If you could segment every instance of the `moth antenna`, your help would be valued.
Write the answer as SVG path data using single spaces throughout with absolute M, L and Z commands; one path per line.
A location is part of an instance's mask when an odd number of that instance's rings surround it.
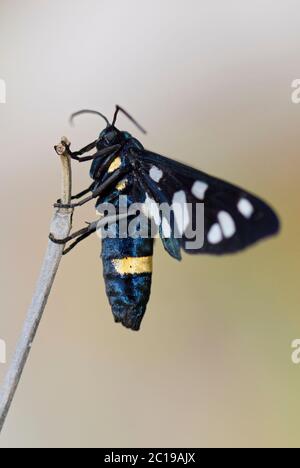
M 76 112 L 71 115 L 69 120 L 71 125 L 73 125 L 74 119 L 78 116 L 85 114 L 92 114 L 97 115 L 103 118 L 108 126 L 110 126 L 110 123 L 106 116 L 99 112 L 94 110 L 84 109 L 77 112 Z
M 115 125 L 117 118 L 119 112 L 121 112 L 137 127 L 142 133 L 147 134 L 147 131 L 131 116 L 128 112 L 118 105 L 116 105 L 116 109 L 114 115 L 112 123 L 112 126 L 116 126 Z

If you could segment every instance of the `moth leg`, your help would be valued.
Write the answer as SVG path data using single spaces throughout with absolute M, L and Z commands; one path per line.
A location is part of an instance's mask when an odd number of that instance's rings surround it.
M 113 145 L 111 146 L 98 151 L 93 155 L 81 157 L 77 155 L 80 152 L 73 152 L 69 151 L 69 154 L 71 158 L 78 161 L 79 162 L 85 162 L 97 159 L 98 158 L 103 157 L 112 153 L 115 154 L 121 147 L 121 145 L 117 144 L 118 145 Z
M 87 238 L 92 234 L 97 231 L 95 227 L 94 231 L 90 231 L 85 234 L 84 234 L 79 237 L 68 247 L 63 251 L 63 255 L 65 255 L 69 253 L 72 250 L 81 242 Z
M 123 168 L 119 168 L 109 177 L 103 183 L 99 188 L 95 190 L 91 196 L 85 198 L 79 202 L 78 203 L 64 204 L 57 203 L 53 206 L 56 208 L 65 208 L 69 209 L 74 208 L 81 206 L 82 206 L 87 203 L 98 197 L 109 188 L 113 187 L 116 183 L 120 181 L 123 176 L 129 172 Z
M 76 241 L 69 247 L 64 251 L 64 254 L 71 250 L 71 248 L 75 247 L 75 245 L 92 234 L 97 230 L 97 225 L 99 221 L 95 221 L 95 222 L 89 224 L 89 226 L 80 230 L 75 232 L 67 237 L 63 239 L 56 239 L 50 232 L 49 238 L 52 242 L 61 245 L 63 245 L 70 241 L 74 239 L 76 239 Z
M 64 245 L 74 239 L 76 239 L 76 241 L 72 243 L 69 247 L 64 250 L 63 255 L 67 254 L 70 251 L 80 242 L 94 233 L 97 229 L 97 225 L 99 221 L 95 221 L 95 222 L 89 224 L 89 226 L 80 230 L 75 232 L 69 236 L 63 239 L 56 239 L 50 232 L 49 238 L 52 242 L 60 245 Z
M 94 233 L 92 232 L 96 232 L 92 229 L 96 228 L 97 222 L 96 222 L 89 224 L 89 226 L 81 229 L 80 230 L 75 232 L 67 237 L 62 239 L 57 239 L 52 235 L 54 234 L 50 233 L 49 238 L 52 242 L 57 243 L 55 244 L 63 245 L 70 241 L 88 233 L 89 232 Z
M 105 148 L 105 150 L 102 150 L 96 153 L 95 155 L 80 159 L 76 157 L 75 159 L 79 159 L 81 163 L 84 160 L 89 160 L 94 159 L 105 156 L 108 154 L 108 158 L 105 160 L 104 164 L 102 164 L 98 172 L 97 177 L 101 177 L 99 176 L 107 169 L 114 158 L 116 154 L 120 147 L 120 145 L 114 145 L 109 148 Z M 82 197 L 92 191 L 95 185 L 95 181 L 91 185 L 91 186 L 75 195 L 71 197 L 71 200 L 83 198 Z M 57 199 L 57 204 L 61 205 L 61 199 Z
M 90 143 L 81 149 L 75 152 L 73 152 L 69 150 L 70 156 L 80 156 L 90 151 L 96 147 L 98 140 L 96 140 L 91 143 Z
M 103 163 L 99 168 L 95 178 L 98 179 L 100 179 L 103 174 L 107 171 L 111 163 L 112 163 L 116 156 L 116 153 L 119 151 L 115 151 L 107 157 Z
M 71 200 L 78 199 L 82 198 L 83 196 L 88 194 L 88 193 L 92 191 L 95 185 L 95 182 L 93 182 L 88 188 L 71 197 Z M 61 204 L 61 199 L 58 199 L 57 202 L 57 204 Z
M 71 251 L 75 246 L 84 240 L 92 234 L 97 231 L 98 227 L 99 229 L 102 221 L 102 225 L 109 225 L 123 218 L 127 218 L 127 213 L 119 216 L 114 216 L 107 218 L 103 218 L 103 220 L 97 220 L 91 223 L 87 227 L 75 232 L 66 238 L 64 239 L 57 239 L 51 234 L 49 235 L 49 239 L 56 244 L 63 245 L 72 240 L 77 239 L 63 251 L 63 255 L 65 255 Z
M 111 149 L 115 148 L 117 146 L 118 148 L 114 150 L 113 151 L 101 166 L 97 174 L 97 178 L 101 177 L 102 173 L 106 171 L 113 160 L 118 150 L 120 145 L 116 145 L 113 147 L 111 147 Z M 82 197 L 90 192 L 92 192 L 95 186 L 95 182 L 93 182 L 90 187 L 86 189 L 71 197 L 72 200 L 82 198 Z M 61 200 L 58 200 L 57 203 L 61 203 Z
M 79 156 L 83 155 L 83 154 L 88 152 L 95 148 L 97 144 L 98 140 L 96 140 L 91 143 L 87 145 L 81 149 L 77 151 L 73 152 L 70 149 L 70 143 L 65 143 L 66 145 L 66 147 L 71 158 L 74 159 L 80 160 Z M 56 150 L 56 147 L 55 148 Z
M 93 190 L 95 183 L 92 184 L 86 189 L 71 197 L 72 200 L 77 199 L 79 199 L 86 195 Z

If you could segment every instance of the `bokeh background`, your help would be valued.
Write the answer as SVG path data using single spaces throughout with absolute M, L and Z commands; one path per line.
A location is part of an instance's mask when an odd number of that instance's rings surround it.
M 0 104 L 1 289 L 0 337 L 6 340 L 10 360 L 32 295 L 47 241 L 53 203 L 60 194 L 60 166 L 52 147 L 66 134 L 76 149 L 93 140 L 104 124 L 92 115 L 78 120 L 75 128 L 68 127 L 68 114 L 84 107 L 95 108 L 111 116 L 116 103 L 123 105 L 150 131 L 145 138 L 121 115 L 118 125 L 134 132 L 146 147 L 246 187 L 271 202 L 280 214 L 283 227 L 280 236 L 260 244 L 239 255 L 219 258 L 185 256 L 181 264 L 171 259 L 157 242 L 155 255 L 152 297 L 140 333 L 134 333 L 114 324 L 104 289 L 97 236 L 87 241 L 63 261 L 8 420 L 0 440 L 0 447 L 299 447 L 300 387 L 300 367 L 291 362 L 291 341 L 300 337 L 299 248 L 300 105 L 291 103 L 292 81 L 300 77 L 300 6 L 298 0 L 226 0 L 151 0 L 114 0 L 0 0 L 0 77 L 7 83 L 7 104 Z M 88 166 L 74 166 L 74 192 L 88 185 Z M 74 228 L 96 216 L 92 205 L 76 213 Z M 0 364 L 1 381 L 8 366 Z

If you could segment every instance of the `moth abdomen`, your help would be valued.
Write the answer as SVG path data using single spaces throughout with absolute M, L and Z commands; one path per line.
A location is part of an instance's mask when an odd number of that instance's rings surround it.
M 111 306 L 114 317 L 116 322 L 121 322 L 124 326 L 133 330 L 139 330 L 141 322 L 145 313 L 151 290 L 152 274 L 153 239 L 145 239 L 141 238 L 135 239 L 129 238 L 123 239 L 118 238 L 112 239 L 107 238 L 102 240 L 102 251 L 103 271 L 107 295 Z

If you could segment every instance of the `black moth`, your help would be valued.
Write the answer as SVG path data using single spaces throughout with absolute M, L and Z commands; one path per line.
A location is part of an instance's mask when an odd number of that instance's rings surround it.
M 115 125 L 118 113 L 122 112 L 143 131 L 142 127 L 123 109 L 117 105 L 112 124 L 100 112 L 85 110 L 73 114 L 72 118 L 84 113 L 94 113 L 105 119 L 107 125 L 96 140 L 79 151 L 73 152 L 69 151 L 71 158 L 80 162 L 93 161 L 90 174 L 94 182 L 90 187 L 72 198 L 81 200 L 69 206 L 74 207 L 80 206 L 96 198 L 98 207 L 103 202 L 112 202 L 118 211 L 119 195 L 127 196 L 127 204 L 142 203 L 152 207 L 148 212 L 149 218 L 155 218 L 161 239 L 167 252 L 176 259 L 181 260 L 181 249 L 191 254 L 230 254 L 244 249 L 259 240 L 277 233 L 279 229 L 279 221 L 273 210 L 263 201 L 243 189 L 172 160 L 144 149 L 141 143 L 127 132 L 118 130 Z M 102 260 L 107 294 L 115 320 L 130 329 L 138 330 L 145 312 L 150 294 L 152 271 L 153 238 L 123 238 L 119 237 L 120 220 L 116 219 L 112 223 L 116 234 L 114 238 L 106 237 L 102 239 Z M 195 227 L 195 209 L 185 213 L 184 208 L 188 203 L 193 208 L 200 204 L 204 203 L 204 238 L 200 247 L 190 247 L 191 238 L 186 236 L 187 229 Z M 76 239 L 65 251 L 66 254 L 78 243 L 97 230 L 97 221 L 61 241 L 52 238 L 53 242 L 65 243 Z M 168 236 L 163 228 L 167 222 L 162 211 L 152 208 L 165 203 L 170 207 L 178 206 L 184 209 L 179 213 L 174 210 L 173 223 L 168 222 Z M 96 153 L 90 156 L 81 156 L 96 148 Z M 174 234 L 176 225 L 181 234 L 180 238 Z M 57 202 L 56 207 L 67 207 Z M 89 193 L 88 197 L 82 198 Z

